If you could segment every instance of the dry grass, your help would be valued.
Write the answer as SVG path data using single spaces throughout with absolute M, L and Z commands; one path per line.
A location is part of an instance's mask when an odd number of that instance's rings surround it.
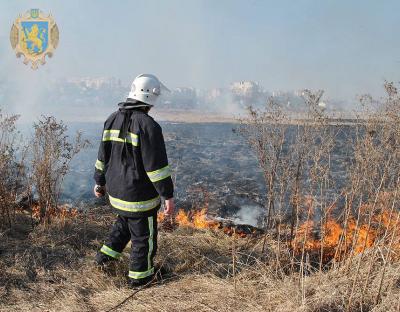
M 164 279 L 152 287 L 139 292 L 116 311 L 344 311 L 357 262 L 354 258 L 353 263 L 323 272 L 310 273 L 301 279 L 296 274 L 284 275 L 284 268 L 276 266 L 274 260 L 275 242 L 267 238 L 268 251 L 261 257 L 262 243 L 260 239 L 235 239 L 220 233 L 181 228 L 172 233 L 160 233 L 160 248 L 156 261 L 165 269 Z M 89 214 L 67 221 L 55 221 L 49 225 L 39 225 L 32 230 L 29 217 L 19 214 L 14 228 L 0 234 L 0 311 L 107 311 L 133 293 L 126 285 L 126 272 L 128 265 L 128 250 L 125 251 L 123 259 L 108 273 L 100 271 L 93 266 L 93 258 L 102 240 L 106 236 L 113 217 L 102 209 L 92 209 Z M 373 268 L 362 267 L 358 275 L 360 285 L 356 285 L 350 311 L 398 311 L 400 295 L 400 262 L 395 262 L 387 265 L 381 301 L 375 302 L 383 267 L 378 254 L 368 254 L 367 257 L 377 257 Z M 362 296 L 362 291 L 368 273 L 370 283 Z M 233 269 L 232 254 L 235 254 L 235 275 Z M 299 285 L 300 280 L 304 280 L 304 287 Z M 284 265 L 283 256 L 279 263 Z
M 5 165 L 0 183 L 0 257 L 0 311 L 271 311 L 400 311 L 400 274 L 398 201 L 400 192 L 400 94 L 394 84 L 386 83 L 387 98 L 382 104 L 367 98 L 363 99 L 365 108 L 377 106 L 363 122 L 356 123 L 354 136 L 350 136 L 349 140 L 354 150 L 354 160 L 347 170 L 346 182 L 333 201 L 327 192 L 335 184 L 331 174 L 330 160 L 337 132 L 331 132 L 331 123 L 319 105 L 322 92 L 304 91 L 305 101 L 309 108 L 307 120 L 296 126 L 293 135 L 288 135 L 288 118 L 280 107 L 271 102 L 265 112 L 252 110 L 242 132 L 257 155 L 267 186 L 266 223 L 266 237 L 240 239 L 227 236 L 221 232 L 180 228 L 172 233 L 160 232 L 160 247 L 156 261 L 160 269 L 158 284 L 135 293 L 127 287 L 128 249 L 124 254 L 124 258 L 106 271 L 99 271 L 93 264 L 94 255 L 108 232 L 114 217 L 102 208 L 92 208 L 88 214 L 55 213 L 63 177 L 68 172 L 70 159 L 87 143 L 78 136 L 74 145 L 69 143 L 65 135 L 66 127 L 50 117 L 37 125 L 31 173 L 34 178 L 38 197 L 41 221 L 34 228 L 31 217 L 36 215 L 19 212 L 14 200 L 20 183 L 13 183 L 15 190 L 10 192 L 9 177 L 13 181 L 15 174 Z M 8 119 L 2 132 L 11 136 L 1 144 L 5 160 L 13 159 L 14 118 Z M 330 242 L 330 234 L 334 228 L 339 228 L 335 243 Z M 326 251 L 333 247 L 335 252 L 326 259 Z M 17 170 L 16 178 L 23 177 L 22 170 Z M 339 215 L 331 214 L 334 207 Z

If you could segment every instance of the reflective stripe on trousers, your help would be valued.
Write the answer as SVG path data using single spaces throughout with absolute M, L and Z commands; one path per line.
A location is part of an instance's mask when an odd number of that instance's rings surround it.
M 105 245 L 103 245 L 101 249 L 99 250 L 103 253 L 113 258 L 118 259 L 121 255 L 121 253 L 116 251 Z
M 128 276 L 129 278 L 138 279 L 145 278 L 154 274 L 154 268 L 151 268 L 150 270 L 143 272 L 139 272 L 129 271 L 129 275 Z
M 129 278 L 138 279 L 144 278 L 150 276 L 154 274 L 154 268 L 152 265 L 153 242 L 154 240 L 154 221 L 153 216 L 147 217 L 148 221 L 148 225 L 149 233 L 148 244 L 147 265 L 147 270 L 142 272 L 133 271 L 129 270 Z
M 104 170 L 105 165 L 103 161 L 97 160 L 96 159 L 95 168 L 101 171 L 105 171 Z

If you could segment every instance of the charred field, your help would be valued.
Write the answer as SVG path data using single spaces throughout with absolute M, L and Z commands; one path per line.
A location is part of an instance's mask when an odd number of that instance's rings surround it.
M 133 291 L 127 287 L 127 271 L 130 245 L 123 253 L 122 259 L 102 270 L 95 267 L 93 259 L 106 236 L 114 218 L 105 200 L 91 200 L 93 163 L 97 153 L 97 141 L 102 127 L 97 124 L 70 124 L 69 131 L 83 130 L 93 145 L 89 147 L 79 134 L 73 144 L 67 142 L 66 127 L 52 118 L 43 119 L 35 128 L 32 181 L 38 195 L 25 201 L 15 201 L 23 181 L 12 184 L 14 193 L 0 201 L 2 224 L 0 234 L 0 311 L 286 311 L 400 311 L 400 149 L 399 95 L 393 85 L 387 84 L 388 97 L 381 109 L 352 124 L 333 124 L 318 105 L 322 93 L 305 92 L 305 101 L 309 106 L 309 118 L 298 123 L 288 122 L 282 108 L 271 103 L 265 111 L 249 109 L 247 118 L 235 124 L 221 123 L 194 124 L 176 123 L 162 123 L 163 129 L 176 188 L 177 208 L 175 218 L 169 219 L 159 212 L 159 249 L 156 259 L 156 279 L 151 287 Z M 6 165 L 0 178 L 0 193 L 7 196 L 10 178 L 20 177 L 19 170 L 24 166 L 16 164 L 9 172 Z M 0 150 L 0 155 L 10 162 L 10 149 Z M 13 121 L 6 119 L 5 126 L 11 134 Z M 63 152 L 84 149 L 83 153 L 69 154 Z M 49 165 L 60 163 L 59 171 Z M 58 179 L 61 171 L 66 180 Z M 61 200 L 53 200 L 60 194 Z
M 256 156 L 244 139 L 237 131 L 239 125 L 235 123 L 181 123 L 161 122 L 165 138 L 169 161 L 173 169 L 173 177 L 175 184 L 177 206 L 187 211 L 202 203 L 207 196 L 208 212 L 219 217 L 232 219 L 239 223 L 261 226 L 265 212 L 263 206 L 266 199 L 265 184 L 262 171 L 258 164 Z M 71 171 L 66 178 L 63 190 L 63 199 L 82 208 L 95 204 L 102 204 L 102 201 L 94 201 L 92 192 L 93 159 L 97 158 L 97 146 L 102 124 L 84 124 L 76 123 L 70 125 L 71 130 L 82 130 L 93 144 L 85 153 L 79 154 L 73 161 Z M 348 142 L 349 137 L 353 136 L 355 129 L 351 126 L 342 126 L 337 138 L 331 160 L 333 177 L 335 184 L 330 190 L 332 197 L 345 181 L 346 169 L 352 161 L 352 149 Z M 295 132 L 296 126 L 291 124 L 291 132 Z

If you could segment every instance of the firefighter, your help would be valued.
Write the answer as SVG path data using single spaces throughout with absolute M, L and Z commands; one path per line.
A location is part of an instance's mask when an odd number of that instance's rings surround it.
M 153 279 L 154 273 L 153 259 L 157 250 L 157 213 L 160 207 L 162 198 L 165 202 L 165 216 L 172 216 L 174 211 L 173 186 L 161 127 L 153 118 L 148 115 L 150 108 L 154 106 L 162 90 L 168 90 L 155 75 L 143 74 L 136 77 L 132 83 L 131 90 L 125 102 L 119 103 L 119 109 L 110 116 L 105 122 L 95 168 L 94 178 L 96 183 L 94 191 L 96 197 L 102 197 L 107 191 L 110 203 L 118 216 L 111 230 L 109 237 L 96 256 L 96 263 L 101 266 L 120 257 L 123 250 L 130 240 L 132 245 L 130 257 L 129 282 L 132 287 L 148 284 Z

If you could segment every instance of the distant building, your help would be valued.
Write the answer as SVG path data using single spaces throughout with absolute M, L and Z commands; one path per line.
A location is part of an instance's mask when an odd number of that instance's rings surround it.
M 195 88 L 187 87 L 180 87 L 174 89 L 169 93 L 164 93 L 163 97 L 163 101 L 162 105 L 174 108 L 192 108 L 196 107 L 198 100 L 197 90 Z
M 251 97 L 258 93 L 262 92 L 262 88 L 260 86 L 257 82 L 249 81 L 242 81 L 238 82 L 235 82 L 231 84 L 230 89 L 233 94 L 237 96 L 247 97 Z
M 238 103 L 243 106 L 252 105 L 257 105 L 261 104 L 265 102 L 267 97 L 266 93 L 261 86 L 257 82 L 251 81 L 241 81 L 239 82 L 235 82 L 231 84 L 230 89 L 232 96 L 233 101 Z
M 81 77 L 77 78 L 71 78 L 67 79 L 67 83 L 73 84 L 86 89 L 93 89 L 98 90 L 102 88 L 120 88 L 121 86 L 121 80 L 113 77 L 99 77 L 95 78 L 87 77 Z

